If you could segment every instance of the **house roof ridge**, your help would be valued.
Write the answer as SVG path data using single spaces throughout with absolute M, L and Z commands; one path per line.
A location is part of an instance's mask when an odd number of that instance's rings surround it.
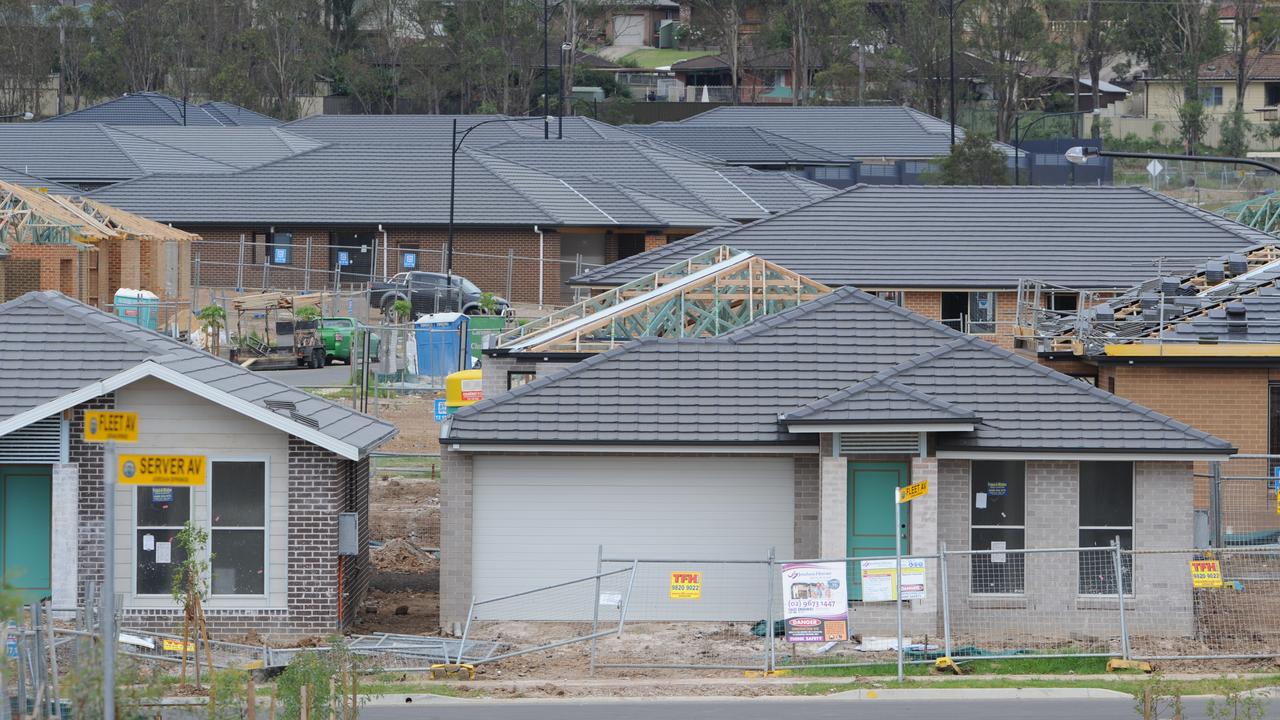
M 977 418 L 977 414 L 969 408 L 948 401 L 907 385 L 881 373 L 871 377 L 801 406 L 797 409 L 781 415 L 780 420 L 804 419 L 859 395 L 885 389 L 942 411 L 958 419 L 966 419 Z
M 130 136 L 140 141 L 166 148 L 179 153 L 207 161 L 228 169 L 233 173 L 241 171 L 241 168 L 231 165 L 212 157 L 167 143 L 156 139 L 137 134 L 133 129 L 141 126 L 103 126 L 109 137 L 112 132 L 119 132 Z M 122 147 L 121 151 L 129 155 L 128 151 Z M 129 160 L 133 160 L 131 154 Z M 230 126 L 221 126 L 225 128 Z
M 1275 241 L 1275 237 L 1217 214 L 1207 212 L 1202 209 L 1142 186 L 1128 186 L 1131 188 L 1149 196 L 1154 197 L 1194 217 L 1204 220 L 1221 229 L 1258 245 L 1271 243 Z

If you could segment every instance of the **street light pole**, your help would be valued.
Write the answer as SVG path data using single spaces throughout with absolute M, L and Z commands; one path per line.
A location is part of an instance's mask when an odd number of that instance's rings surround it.
M 1181 154 L 1151 153 L 1099 150 L 1077 146 L 1069 149 L 1064 155 L 1069 162 L 1079 165 L 1085 164 L 1091 157 L 1103 157 L 1162 160 L 1190 161 L 1245 165 L 1262 168 L 1280 176 L 1280 166 L 1250 158 L 1240 158 L 1217 156 L 1204 156 Z
M 954 146 L 956 142 L 956 91 L 954 38 L 955 0 L 949 0 L 949 10 L 948 14 L 949 22 L 949 103 L 950 137 L 950 145 Z
M 544 36 L 543 48 L 544 52 L 543 75 L 544 83 L 543 105 L 544 129 L 544 139 L 549 139 L 550 126 L 549 101 L 549 52 L 548 48 L 549 28 L 549 0 L 543 0 L 543 14 Z

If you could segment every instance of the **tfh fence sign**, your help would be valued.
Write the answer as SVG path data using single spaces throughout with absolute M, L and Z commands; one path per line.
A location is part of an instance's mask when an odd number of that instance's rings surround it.
M 702 587 L 702 574 L 698 572 L 671 572 L 669 597 L 673 599 L 700 599 Z
M 1193 586 L 1195 588 L 1221 588 L 1223 584 L 1222 574 L 1220 564 L 1217 560 L 1193 560 L 1189 562 Z

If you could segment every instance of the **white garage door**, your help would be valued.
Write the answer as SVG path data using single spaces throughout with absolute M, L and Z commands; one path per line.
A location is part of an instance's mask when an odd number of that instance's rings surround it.
M 712 458 L 475 456 L 473 508 L 473 590 L 478 599 L 492 598 L 593 574 L 598 546 L 603 544 L 606 557 L 690 560 L 764 560 L 773 547 L 780 558 L 792 555 L 794 538 L 793 464 L 790 458 Z M 636 620 L 668 619 L 753 620 L 762 618 L 768 570 L 764 564 L 743 565 L 678 563 L 671 565 L 644 565 L 638 576 L 628 616 Z M 677 571 L 703 572 L 703 597 L 699 600 L 669 600 L 669 573 Z M 503 619 L 561 619 L 533 598 L 515 617 L 509 603 L 502 604 Z
M 614 39 L 613 45 L 639 46 L 644 44 L 645 17 L 641 15 L 618 15 L 613 18 Z

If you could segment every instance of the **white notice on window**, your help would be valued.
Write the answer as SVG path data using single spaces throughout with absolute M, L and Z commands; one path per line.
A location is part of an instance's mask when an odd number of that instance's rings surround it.
M 990 548 L 993 552 L 990 557 L 992 563 L 1006 563 L 1006 555 L 1003 551 L 1007 550 L 1007 545 L 1006 541 L 993 541 Z
M 155 537 L 151 534 L 145 534 L 142 539 L 142 546 L 144 551 L 153 551 L 155 548 Z
M 984 491 L 980 493 L 976 493 L 975 498 L 975 508 L 980 510 L 987 509 L 987 495 Z
M 171 563 L 171 542 L 154 542 L 155 556 L 155 562 L 158 564 L 167 564 Z

